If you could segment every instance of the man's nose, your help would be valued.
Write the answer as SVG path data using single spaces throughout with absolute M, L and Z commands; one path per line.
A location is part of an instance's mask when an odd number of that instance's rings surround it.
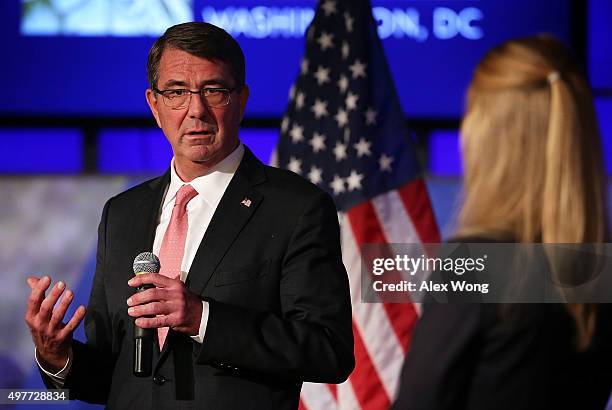
M 212 117 L 212 113 L 210 107 L 206 105 L 204 98 L 200 92 L 192 94 L 189 102 L 188 111 L 188 116 L 196 118 L 207 118 Z

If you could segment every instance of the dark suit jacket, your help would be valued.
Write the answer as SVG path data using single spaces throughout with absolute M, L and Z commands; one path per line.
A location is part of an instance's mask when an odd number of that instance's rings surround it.
M 599 304 L 595 336 L 587 351 L 578 352 L 575 345 L 576 335 L 575 324 L 563 304 L 531 304 L 437 303 L 429 299 L 430 303 L 423 304 L 423 315 L 417 323 L 401 376 L 400 390 L 393 410 L 603 410 L 610 395 L 612 386 L 612 305 Z M 486 238 L 462 238 L 461 242 L 491 242 Z
M 402 373 L 400 392 L 393 409 L 398 410 L 603 410 L 610 395 L 612 384 L 612 338 L 609 305 L 600 305 L 598 329 L 593 343 L 587 351 L 578 353 L 574 345 L 575 331 L 573 320 L 560 304 L 524 304 L 504 307 L 493 304 L 432 304 L 424 304 L 424 313 L 417 325 Z
M 199 344 L 186 335 L 170 331 L 163 352 L 155 351 L 153 376 L 148 378 L 133 377 L 133 319 L 127 315 L 126 299 L 134 292 L 126 283 L 132 276 L 133 258 L 141 252 L 151 250 L 162 200 L 169 181 L 169 173 L 128 190 L 109 200 L 105 206 L 99 229 L 97 265 L 85 323 L 88 343 L 73 342 L 74 362 L 65 384 L 72 398 L 97 403 L 106 403 L 110 409 L 138 408 L 275 409 L 297 409 L 302 381 L 333 383 L 345 381 L 354 366 L 350 297 L 347 276 L 341 257 L 336 209 L 330 196 L 293 173 L 265 166 L 246 148 L 244 158 L 221 200 L 191 266 L 186 286 L 211 304 L 204 344 Z M 249 207 L 240 203 L 246 198 L 252 200 Z

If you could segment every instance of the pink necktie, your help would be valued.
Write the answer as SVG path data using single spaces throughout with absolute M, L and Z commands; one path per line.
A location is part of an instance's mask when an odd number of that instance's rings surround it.
M 189 201 L 199 194 L 191 185 L 183 185 L 178 191 L 169 224 L 166 231 L 161 245 L 159 257 L 161 266 L 160 273 L 171 278 L 175 278 L 181 274 L 181 266 L 184 253 L 186 237 L 188 229 L 188 215 L 186 207 Z M 158 337 L 160 348 L 162 350 L 168 331 L 168 327 L 158 328 Z

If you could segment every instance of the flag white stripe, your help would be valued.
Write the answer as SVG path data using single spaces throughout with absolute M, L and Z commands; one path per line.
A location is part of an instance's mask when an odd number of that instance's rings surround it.
M 396 190 L 393 190 L 376 197 L 371 200 L 386 238 L 389 243 L 400 244 L 404 243 L 419 244 L 419 254 L 423 252 L 422 241 L 407 210 L 406 209 L 401 198 Z M 416 312 L 420 317 L 422 310 L 422 303 L 413 303 Z M 420 279 L 424 280 L 428 273 L 425 273 Z
M 348 380 L 343 383 L 337 386 L 337 394 L 338 410 L 355 410 L 362 409 L 355 394 L 353 387 L 350 382 L 350 380 Z
M 375 210 L 388 243 L 421 243 L 421 240 L 409 215 L 403 204 L 402 200 L 396 190 L 392 190 L 370 199 Z
M 341 238 L 343 261 L 348 272 L 353 309 L 353 318 L 363 340 L 365 347 L 369 354 L 387 395 L 391 399 L 396 391 L 398 383 L 398 377 L 404 358 L 404 354 L 401 344 L 385 311 L 382 303 L 361 303 L 361 261 L 360 254 L 347 214 L 340 214 Z
M 303 383 L 301 394 L 301 400 L 308 410 L 337 410 L 338 406 L 335 399 L 327 385 L 315 383 Z

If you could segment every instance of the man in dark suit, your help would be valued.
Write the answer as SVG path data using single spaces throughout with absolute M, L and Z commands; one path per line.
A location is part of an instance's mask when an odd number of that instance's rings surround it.
M 224 31 L 208 23 L 187 23 L 171 27 L 152 47 L 148 62 L 149 88 L 146 95 L 154 117 L 172 146 L 174 157 L 167 173 L 116 196 L 105 204 L 99 231 L 96 271 L 88 308 L 80 307 L 65 325 L 63 319 L 73 296 L 60 281 L 44 296 L 51 283 L 50 277 L 27 279 L 32 289 L 26 316 L 36 347 L 36 355 L 46 386 L 70 389 L 70 397 L 120 408 L 296 409 L 302 381 L 336 383 L 346 380 L 354 365 L 350 301 L 347 276 L 341 260 L 338 221 L 333 201 L 326 193 L 292 173 L 265 166 L 239 141 L 238 132 L 248 97 L 242 51 L 236 41 Z M 152 376 L 139 378 L 132 375 L 134 319 L 139 327 L 157 329 Z M 132 276 L 132 261 L 140 252 L 152 250 L 161 257 L 162 273 Z M 84 316 L 88 343 L 72 340 L 72 332 Z M 145 284 L 156 287 L 134 295 L 134 288 Z

